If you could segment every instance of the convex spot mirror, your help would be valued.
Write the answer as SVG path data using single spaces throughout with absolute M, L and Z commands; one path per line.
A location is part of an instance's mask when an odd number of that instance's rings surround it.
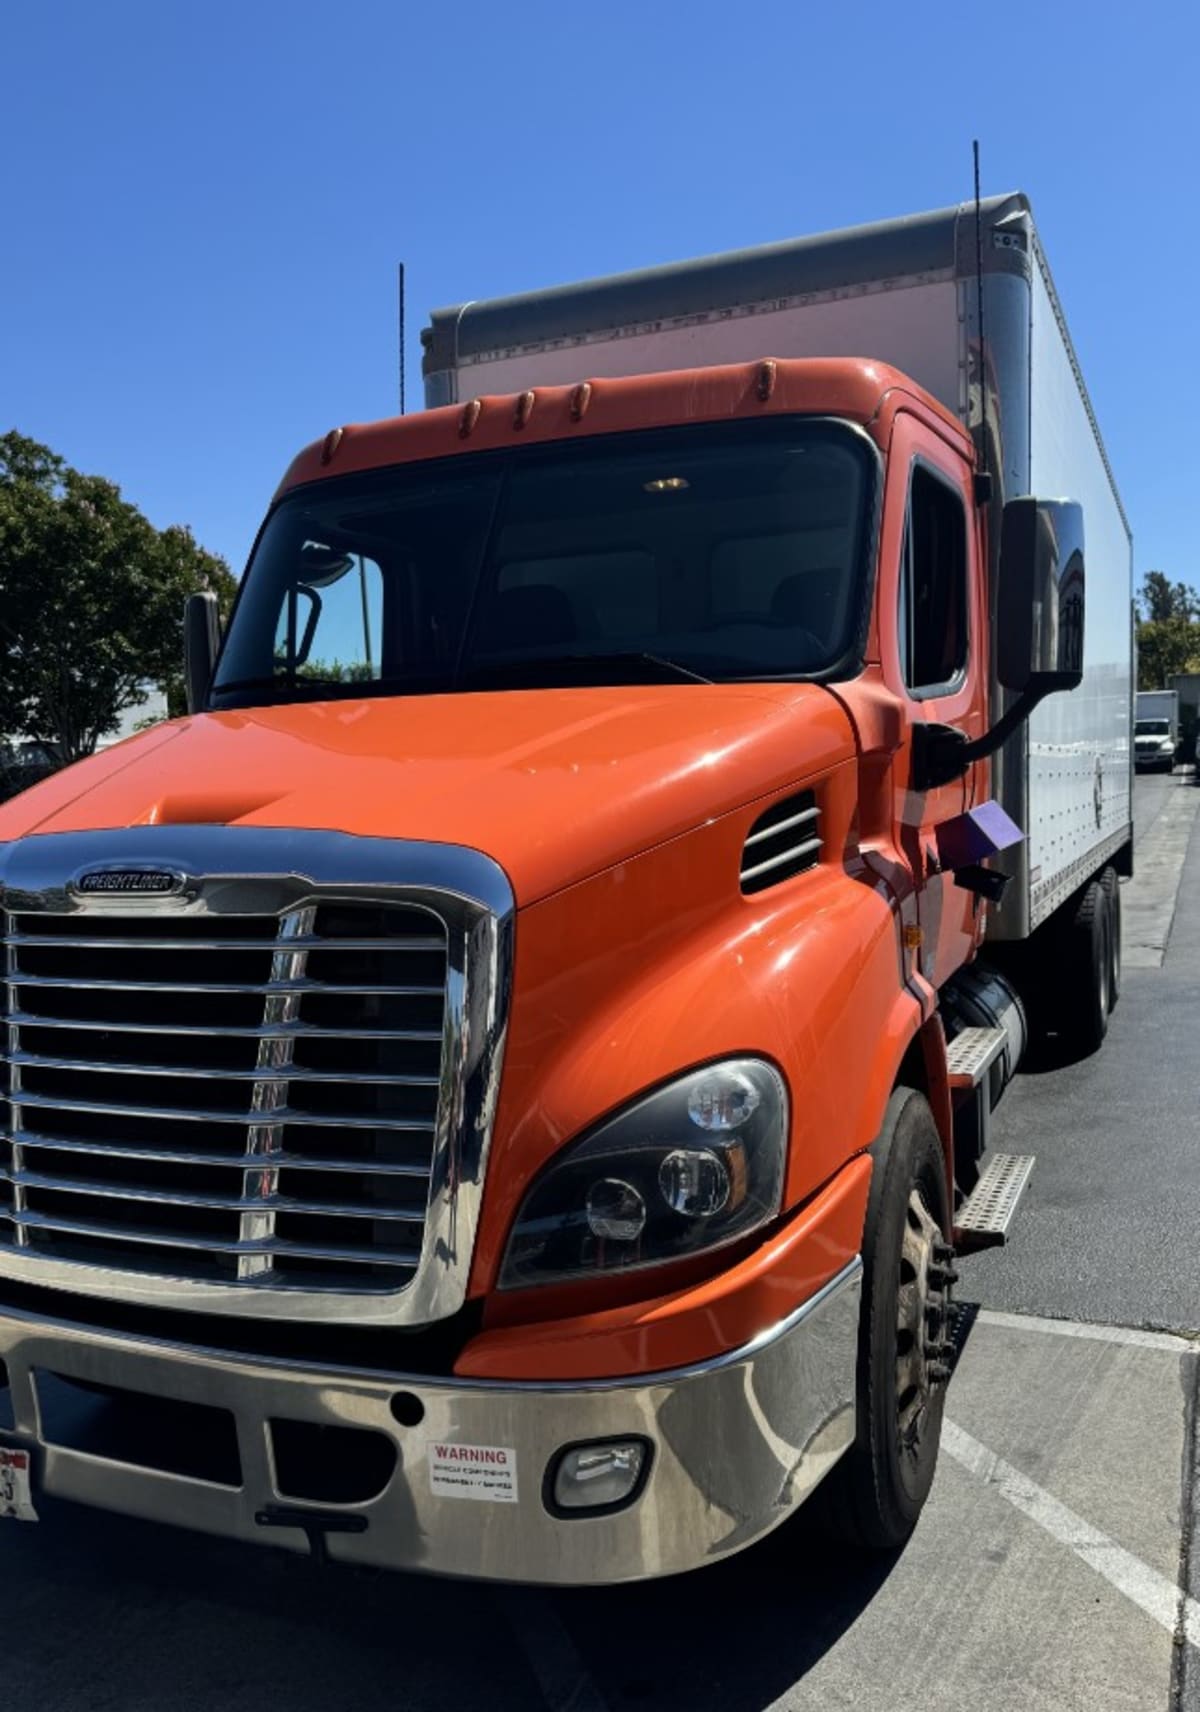
M 1083 675 L 1085 591 L 1083 507 L 1074 502 L 1020 497 L 1009 501 L 1003 509 L 997 621 L 997 668 L 1000 682 L 1010 690 L 1038 699 L 1050 693 L 1077 688 Z

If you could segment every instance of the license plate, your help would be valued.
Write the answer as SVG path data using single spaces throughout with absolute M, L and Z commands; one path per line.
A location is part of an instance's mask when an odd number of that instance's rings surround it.
M 38 1518 L 32 1500 L 30 1455 L 27 1451 L 0 1447 L 0 1519 L 13 1519 L 21 1521 L 36 1522 Z

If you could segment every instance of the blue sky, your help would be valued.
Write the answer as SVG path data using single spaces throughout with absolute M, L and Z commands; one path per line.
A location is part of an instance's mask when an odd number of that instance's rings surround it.
M 1195 346 L 1200 223 L 1195 215 L 1200 9 L 1193 0 L 1143 4 L 847 5 L 607 0 L 601 5 L 463 1 L 441 8 L 368 1 L 62 1 L 8 8 L 0 32 L 6 189 L 0 236 L 0 422 L 47 442 L 78 466 L 114 478 L 158 525 L 184 521 L 239 572 L 272 489 L 296 448 L 336 423 L 392 414 L 397 399 L 396 261 L 409 267 L 409 408 L 420 402 L 418 331 L 430 307 L 950 204 L 970 194 L 970 138 L 982 138 L 985 193 L 1020 188 L 1030 193 L 1135 533 L 1137 567 L 1200 583 L 1194 407 L 1186 377 Z

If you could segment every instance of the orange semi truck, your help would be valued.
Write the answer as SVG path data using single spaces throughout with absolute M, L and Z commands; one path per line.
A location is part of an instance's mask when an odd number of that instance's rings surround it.
M 1130 544 L 1121 507 L 1025 199 L 1008 198 L 853 231 L 437 314 L 425 336 L 428 410 L 326 434 L 294 459 L 267 513 L 223 639 L 205 596 L 186 615 L 190 712 L 41 783 L 0 810 L 7 1030 L 0 1107 L 0 1513 L 32 1520 L 42 1494 L 352 1562 L 533 1582 L 600 1583 L 686 1570 L 750 1545 L 819 1489 L 829 1522 L 868 1547 L 902 1542 L 930 1490 L 953 1351 L 949 1312 L 956 1254 L 1002 1239 L 1032 1160 L 987 1151 L 989 1117 L 1032 1031 L 1082 1052 L 1099 1045 L 1119 986 L 1119 876 L 1131 872 Z

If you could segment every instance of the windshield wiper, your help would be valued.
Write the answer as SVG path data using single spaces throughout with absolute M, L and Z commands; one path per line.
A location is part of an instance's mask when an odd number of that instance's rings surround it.
M 277 673 L 231 680 L 214 684 L 209 695 L 218 696 L 230 693 L 252 692 L 262 690 L 276 690 L 291 695 L 311 689 L 315 691 L 340 690 L 363 690 L 370 687 L 377 680 L 368 680 L 362 684 L 352 680 L 305 676 L 295 677 Z
M 625 651 L 567 654 L 490 662 L 484 661 L 469 665 L 463 675 L 467 681 L 505 679 L 562 674 L 573 678 L 583 671 L 590 669 L 603 671 L 614 668 L 648 668 L 663 676 L 711 685 L 712 679 L 673 659 L 647 651 Z

